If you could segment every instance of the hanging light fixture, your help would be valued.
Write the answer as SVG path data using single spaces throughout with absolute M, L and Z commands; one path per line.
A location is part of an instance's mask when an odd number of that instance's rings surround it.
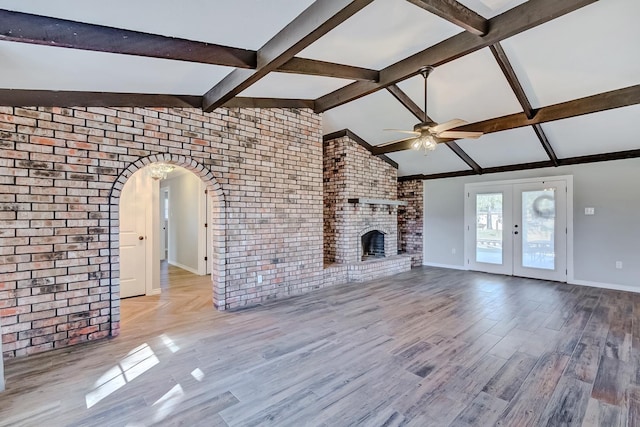
M 419 150 L 424 149 L 426 156 L 427 152 L 435 150 L 437 146 L 437 143 L 433 135 L 424 132 L 413 141 L 412 146 L 415 150 Z
M 162 162 L 160 163 L 152 163 L 147 167 L 148 171 L 148 175 L 155 180 L 165 179 L 169 173 L 175 169 L 175 166 Z

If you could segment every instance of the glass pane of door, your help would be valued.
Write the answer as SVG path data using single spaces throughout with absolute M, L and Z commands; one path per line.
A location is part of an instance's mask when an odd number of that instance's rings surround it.
M 522 237 L 521 241 L 522 255 L 521 263 L 523 267 L 551 270 L 555 270 L 555 238 L 556 196 L 555 188 L 549 188 L 541 190 L 522 191 Z
M 484 193 L 476 195 L 476 262 L 495 264 L 503 264 L 503 193 Z

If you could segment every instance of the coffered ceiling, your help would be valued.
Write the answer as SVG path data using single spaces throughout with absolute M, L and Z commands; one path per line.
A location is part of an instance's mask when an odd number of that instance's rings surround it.
M 640 156 L 640 139 L 633 126 L 640 116 L 640 1 L 634 0 L 337 0 L 246 0 L 224 1 L 114 0 L 109 2 L 16 0 L 0 0 L 0 105 L 196 106 L 209 111 L 220 106 L 309 107 L 322 114 L 325 134 L 347 129 L 399 164 L 399 176 L 429 178 Z M 412 129 L 422 115 L 424 90 L 419 68 L 425 65 L 436 66 L 428 81 L 428 116 L 438 123 L 459 117 L 470 123 L 462 129 L 486 132 L 480 139 L 444 140 L 427 157 L 410 149 L 410 141 L 394 144 L 387 142 L 409 136 L 384 129 Z

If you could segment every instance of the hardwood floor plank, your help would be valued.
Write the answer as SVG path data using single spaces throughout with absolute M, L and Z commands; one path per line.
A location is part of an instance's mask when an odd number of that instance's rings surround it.
M 494 425 L 500 415 L 507 406 L 507 402 L 484 392 L 480 392 L 477 396 L 465 410 L 456 417 L 450 425 L 452 427 L 466 427 L 487 426 Z
M 567 364 L 568 360 L 568 356 L 557 353 L 547 353 L 540 358 L 531 373 L 525 380 L 519 390 L 511 401 L 506 409 L 500 417 L 496 425 L 501 426 L 532 426 L 536 425 L 543 410 L 556 387 Z
M 592 397 L 606 403 L 617 406 L 624 404 L 626 389 L 630 381 L 631 375 L 631 370 L 628 364 L 623 361 L 602 355 L 600 361 L 591 396 Z
M 539 424 L 547 427 L 566 426 L 581 426 L 586 411 L 590 396 L 591 389 L 591 385 L 576 379 L 567 377 L 562 377 L 549 401 L 541 418 Z
M 482 391 L 490 395 L 505 401 L 511 401 L 513 397 L 517 392 L 537 362 L 537 359 L 524 353 L 517 352 L 513 355 L 487 384 L 483 387 Z
M 7 391 L 0 396 L 0 426 L 31 425 L 201 425 L 240 426 L 251 425 L 304 426 L 383 425 L 392 426 L 480 426 L 577 425 L 627 426 L 637 423 L 640 398 L 640 295 L 527 279 L 423 267 L 393 277 L 330 288 L 236 312 L 217 312 L 211 305 L 211 280 L 165 265 L 161 295 L 122 300 L 122 328 L 120 337 L 6 362 Z

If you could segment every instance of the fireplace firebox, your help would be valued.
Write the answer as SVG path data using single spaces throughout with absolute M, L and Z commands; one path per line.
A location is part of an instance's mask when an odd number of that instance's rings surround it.
M 384 233 L 377 230 L 373 230 L 368 232 L 361 237 L 362 249 L 362 261 L 372 258 L 381 258 L 385 257 Z

